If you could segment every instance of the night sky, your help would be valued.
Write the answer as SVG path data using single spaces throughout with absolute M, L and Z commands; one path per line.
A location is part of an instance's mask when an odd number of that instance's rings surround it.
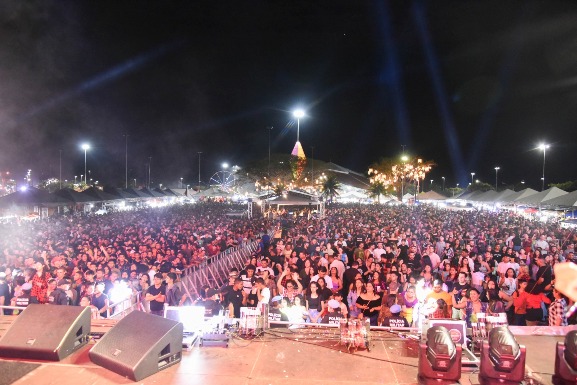
M 328 160 L 362 173 L 381 157 L 399 157 L 402 150 L 439 164 L 426 180 L 446 177 L 447 187 L 470 182 L 470 172 L 483 181 L 495 184 L 495 166 L 500 166 L 499 181 L 512 185 L 524 180 L 527 185 L 540 190 L 543 153 L 535 148 L 542 141 L 552 145 L 546 154 L 546 183 L 554 183 L 577 179 L 577 20 L 577 1 L 81 1 L 0 1 L 0 172 L 11 170 L 19 181 L 30 168 L 34 179 L 58 176 L 61 152 L 63 180 L 84 174 L 84 154 L 79 145 L 85 141 L 93 146 L 86 156 L 92 179 L 123 187 L 125 178 L 125 133 L 128 137 L 129 178 L 143 184 L 150 157 L 152 182 L 177 187 L 181 177 L 192 186 L 198 179 L 198 152 L 201 151 L 201 178 L 206 182 L 224 161 L 241 166 L 248 160 L 268 157 L 268 127 L 272 125 L 271 152 L 290 153 L 296 139 L 296 124 L 290 112 L 294 107 L 305 107 L 308 116 L 300 120 L 300 139 L 307 156 Z

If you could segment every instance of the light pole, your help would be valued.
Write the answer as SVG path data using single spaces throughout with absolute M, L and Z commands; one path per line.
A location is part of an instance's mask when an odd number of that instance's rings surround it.
M 181 176 L 180 181 L 180 187 L 182 190 L 183 184 L 183 179 Z
M 500 169 L 500 167 L 498 166 L 494 168 L 496 173 L 495 186 L 495 191 L 498 191 L 498 172 Z
M 132 179 L 134 180 L 134 188 L 136 188 L 137 183 L 137 179 L 136 178 Z
M 445 177 L 442 177 L 442 191 L 445 191 Z
M 74 179 L 74 184 L 78 183 L 77 182 L 77 177 L 75 174 Z
M 475 173 L 473 172 L 471 172 L 471 185 L 473 185 L 474 180 L 473 180 Z
M 401 194 L 401 202 L 403 201 L 404 191 L 404 172 L 405 164 L 408 159 L 409 158 L 405 155 L 402 155 L 401 159 L 403 163 L 403 174 L 401 180 L 401 185 L 402 189 Z M 403 146 L 403 153 L 404 151 L 404 144 Z
M 297 117 L 297 142 L 299 142 L 300 126 L 300 118 L 304 117 L 305 115 L 305 111 L 301 109 L 296 109 L 293 111 L 293 115 L 296 119 Z
M 432 185 L 434 180 L 432 178 L 430 181 L 430 191 L 432 191 Z
M 59 188 L 62 189 L 62 150 L 59 150 L 60 157 L 59 158 Z
M 87 169 L 87 150 L 91 149 L 90 148 L 90 145 L 86 143 L 85 143 L 81 145 L 81 147 L 84 151 L 85 169 L 84 180 L 85 178 L 85 183 L 86 185 Z
M 148 181 L 147 188 L 150 189 L 151 181 L 151 161 L 152 157 L 149 157 L 148 168 Z
M 201 156 L 202 152 L 198 152 L 198 190 L 196 191 L 200 192 L 201 180 Z
M 543 160 L 542 179 L 542 191 L 544 190 L 545 182 L 545 168 L 546 154 L 546 150 L 551 146 L 548 144 L 541 143 L 538 147 L 539 149 L 543 151 Z
M 125 138 L 125 187 L 127 190 L 128 186 L 128 143 L 128 136 L 130 135 L 124 134 Z

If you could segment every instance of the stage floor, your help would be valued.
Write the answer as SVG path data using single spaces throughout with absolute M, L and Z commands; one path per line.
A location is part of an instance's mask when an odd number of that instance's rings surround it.
M 194 346 L 190 351 L 183 351 L 183 357 L 181 362 L 142 380 L 137 384 L 207 384 L 225 384 L 229 385 L 244 384 L 319 384 L 417 384 L 418 345 L 416 341 L 386 332 L 372 332 L 371 351 L 360 350 L 350 354 L 344 346 L 338 345 L 337 329 L 312 328 L 299 332 L 292 332 L 286 329 L 272 329 L 261 337 L 253 340 L 231 339 L 228 348 Z M 92 343 L 59 362 L 0 359 L 0 367 L 7 365 L 28 365 L 22 368 L 23 376 L 19 379 L 10 381 L 0 372 L 0 385 L 8 384 L 25 385 L 133 384 L 135 382 L 94 364 L 89 360 L 88 353 Z M 536 336 L 518 336 L 518 342 L 527 346 L 527 373 L 534 379 L 534 383 L 551 384 L 551 375 L 554 369 L 555 344 L 564 337 Z M 462 373 L 460 384 L 479 384 L 476 372 Z M 114 323 L 95 321 L 92 331 L 108 331 Z M 3 316 L 0 325 L 0 334 L 4 332 L 10 322 Z

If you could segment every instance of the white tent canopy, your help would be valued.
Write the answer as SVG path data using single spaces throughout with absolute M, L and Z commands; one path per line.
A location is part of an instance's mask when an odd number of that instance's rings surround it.
M 516 199 L 515 202 L 516 203 L 531 205 L 537 205 L 546 200 L 556 198 L 567 194 L 567 192 L 556 187 L 551 187 L 551 188 L 541 192 L 527 196 Z
M 544 206 L 552 207 L 565 208 L 577 207 L 577 191 L 574 191 L 557 197 L 542 201 L 541 204 Z
M 510 195 L 502 199 L 501 202 L 508 203 L 512 203 L 524 198 L 539 193 L 535 190 L 530 188 L 525 189 Z

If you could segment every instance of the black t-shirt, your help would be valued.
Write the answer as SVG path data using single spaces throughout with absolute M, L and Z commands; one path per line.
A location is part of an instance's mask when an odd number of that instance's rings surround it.
M 70 299 L 67 294 L 64 290 L 60 288 L 56 288 L 50 295 L 48 299 L 49 299 L 49 303 L 55 305 L 69 305 L 70 303 Z
M 457 302 L 459 302 L 462 298 L 462 294 L 463 290 L 467 290 L 470 289 L 470 285 L 466 283 L 462 285 L 457 281 L 453 284 L 453 289 L 457 289 L 458 293 L 454 295 Z
M 159 286 L 161 287 L 157 288 L 153 285 L 148 288 L 147 293 L 149 293 L 154 296 L 155 296 L 159 294 L 165 295 L 166 293 L 166 288 L 163 284 Z M 151 302 L 150 300 L 150 310 L 153 311 L 162 311 L 164 308 L 164 302 L 160 302 L 156 300 L 152 300 Z
M 320 322 L 324 324 L 330 324 L 339 325 L 342 318 L 343 319 L 344 318 L 341 312 L 335 311 L 327 313 L 323 318 L 322 318 Z
M 545 291 L 545 287 L 549 285 L 550 284 L 552 279 L 552 274 L 551 267 L 550 265 L 546 265 L 541 267 L 537 270 L 536 276 L 537 280 L 541 278 L 543 278 L 543 282 L 540 284 L 540 288 Z
M 234 311 L 234 318 L 240 318 L 240 309 L 243 305 L 242 303 L 243 299 L 242 290 L 235 290 L 233 289 L 228 295 L 228 299 L 229 303 L 233 305 Z

